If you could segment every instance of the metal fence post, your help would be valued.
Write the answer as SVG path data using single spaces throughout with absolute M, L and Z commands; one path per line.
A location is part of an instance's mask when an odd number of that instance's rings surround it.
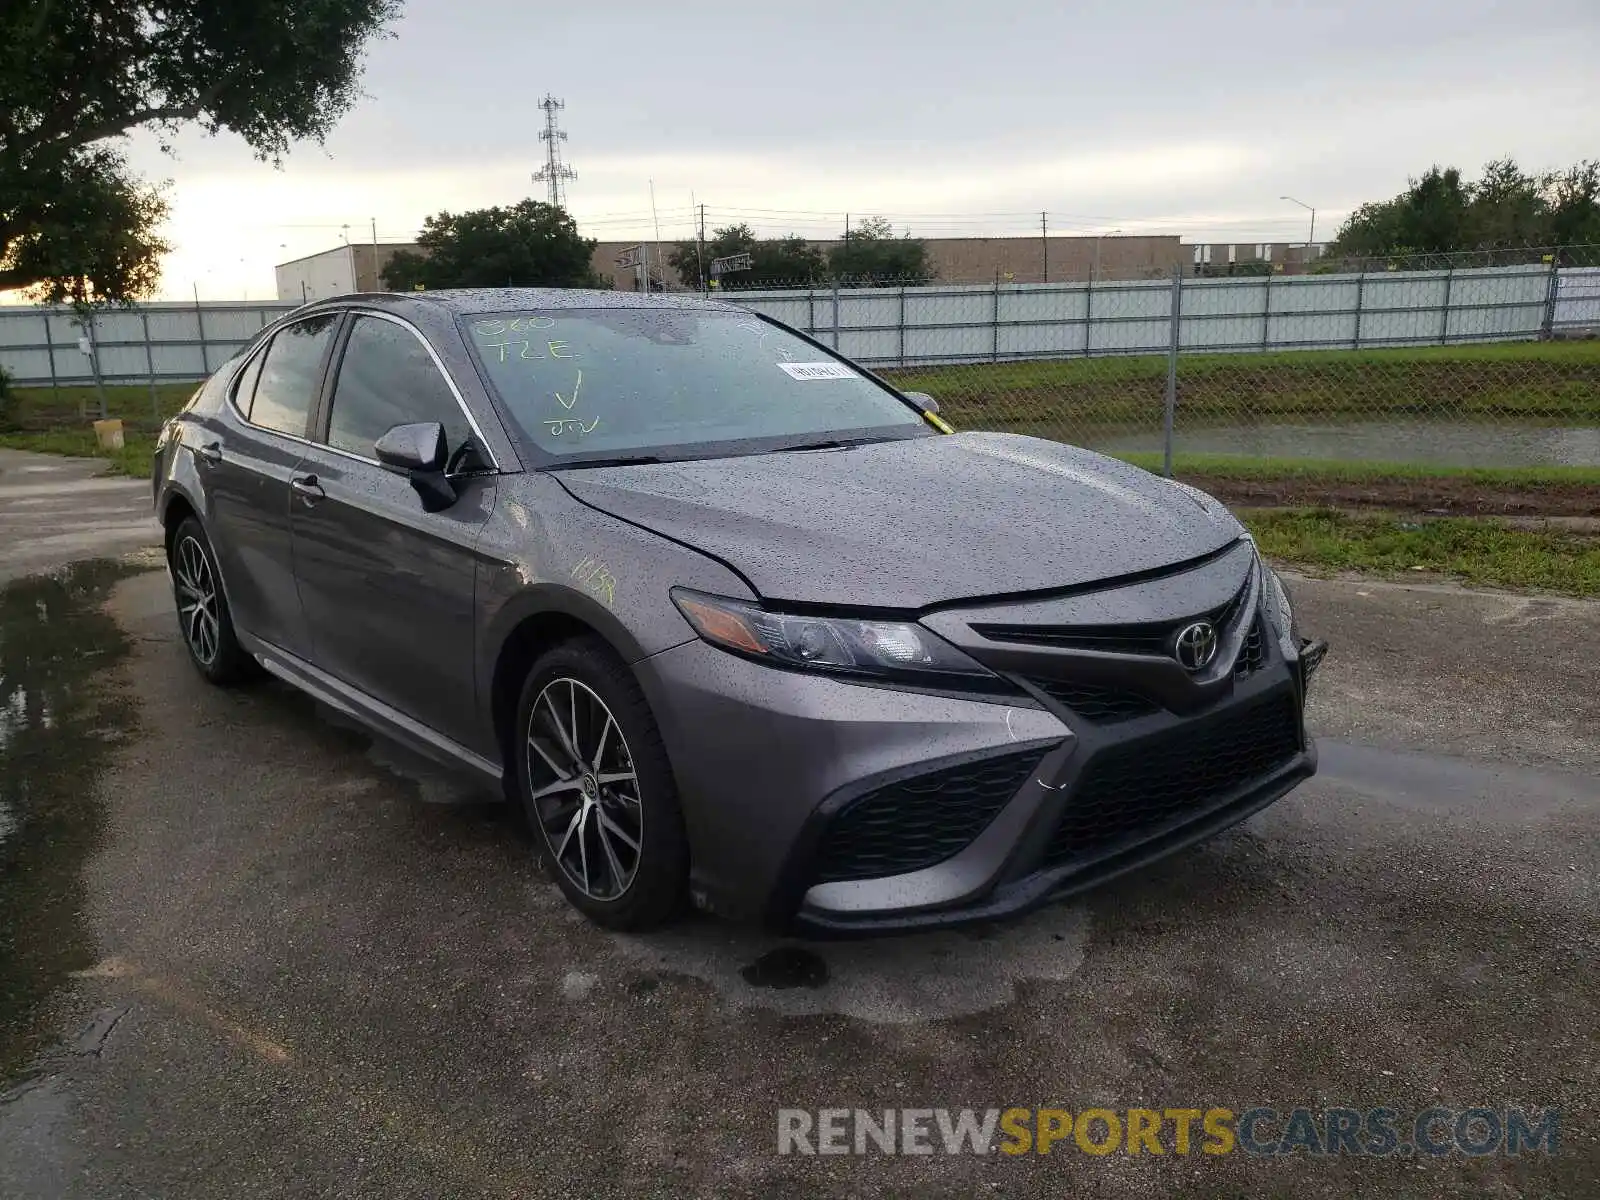
M 155 377 L 150 331 L 147 311 L 141 309 L 140 313 L 147 363 L 147 369 L 152 409 L 152 417 L 153 425 L 158 427 L 162 423 Z
M 993 287 L 992 330 L 992 338 L 991 361 L 999 362 L 1000 299 L 1000 285 L 997 273 Z
M 1264 352 L 1269 348 L 1270 342 L 1271 297 L 1273 276 L 1272 271 L 1273 264 L 1268 260 L 1268 273 L 1265 279 L 1262 335 L 1261 342 L 1261 348 Z
M 1181 336 L 1181 314 L 1182 268 L 1181 264 L 1174 267 L 1170 309 L 1170 336 L 1164 410 L 1164 459 L 1163 474 L 1170 478 L 1173 474 L 1173 449 L 1177 384 L 1178 359 Z
M 1548 279 L 1544 314 L 1541 326 L 1541 340 L 1551 340 L 1554 335 L 1555 318 L 1559 296 L 1559 254 L 1553 253 L 1549 256 L 1551 265 Z
M 1090 355 L 1092 348 L 1092 330 L 1093 310 L 1094 282 L 1092 274 L 1085 287 L 1084 349 L 1084 356 Z
M 105 391 L 99 356 L 95 313 L 91 310 L 83 324 L 86 331 L 90 352 L 90 362 L 98 400 L 99 416 L 102 420 L 109 416 L 107 397 Z
M 1364 284 L 1365 272 L 1364 267 L 1358 276 L 1356 296 L 1354 335 L 1352 349 L 1359 350 L 1361 343 L 1361 329 L 1363 310 Z
M 59 403 L 59 388 L 49 314 L 45 313 L 41 317 L 45 330 L 45 341 L 51 381 L 52 403 Z
M 832 347 L 837 353 L 840 345 L 840 307 L 839 284 L 835 279 L 832 291 Z
M 900 367 L 905 367 L 906 317 L 906 286 L 903 282 L 900 290 L 899 303 L 898 338 L 898 358 Z
M 808 307 L 807 312 L 807 321 L 806 332 L 812 336 L 816 335 L 814 307 L 814 288 L 809 288 L 807 298 Z
M 1442 317 L 1439 338 L 1440 345 L 1447 345 L 1448 339 L 1450 309 L 1453 286 L 1453 263 L 1447 269 L 1442 309 Z
M 194 305 L 197 324 L 198 345 L 201 351 L 201 366 L 203 375 L 209 375 L 210 371 L 208 350 L 203 315 L 203 311 L 198 294 L 198 287 L 197 282 L 194 286 Z

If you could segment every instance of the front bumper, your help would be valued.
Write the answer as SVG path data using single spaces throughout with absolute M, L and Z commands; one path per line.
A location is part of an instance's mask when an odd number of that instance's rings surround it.
M 1302 721 L 1307 681 L 1325 649 L 1321 642 L 1295 646 L 1258 617 L 1256 575 L 1239 590 L 1237 562 L 1205 567 L 1219 576 L 1217 595 L 1236 595 L 1226 620 L 1227 661 L 1199 677 L 1173 678 L 1172 663 L 1059 650 L 982 647 L 982 653 L 1027 665 L 1002 670 L 1019 684 L 1018 699 L 972 698 L 884 688 L 762 666 L 696 641 L 636 664 L 673 764 L 690 841 L 693 899 L 702 909 L 810 936 L 854 936 L 960 925 L 1024 912 L 1201 841 L 1265 807 L 1316 772 L 1317 756 Z M 1118 709 L 1110 682 L 1127 677 L 1156 702 Z M 965 616 L 938 631 L 979 651 Z M 1084 668 L 1101 672 L 1085 692 Z M 1114 595 L 1114 607 L 1125 612 L 1128 595 Z

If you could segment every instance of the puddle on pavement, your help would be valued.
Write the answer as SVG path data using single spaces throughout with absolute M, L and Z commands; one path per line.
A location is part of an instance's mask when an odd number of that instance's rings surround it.
M 104 812 L 95 795 L 95 779 L 117 745 L 130 735 L 134 722 L 132 702 L 101 685 L 107 673 L 128 650 L 128 640 L 101 606 L 113 584 L 138 568 L 114 562 L 90 562 L 48 576 L 26 578 L 0 589 L 0 1081 L 17 1072 L 49 1037 L 41 1019 L 47 1000 L 69 971 L 92 964 L 96 956 L 82 915 L 85 907 L 82 867 L 103 832 Z
M 816 953 L 799 946 L 782 946 L 763 955 L 754 962 L 741 969 L 741 976 L 750 986 L 782 989 L 798 987 L 820 987 L 828 981 L 827 962 Z
M 838 1014 L 874 1023 L 907 1024 L 959 1016 L 1004 1006 L 1012 1001 L 1019 982 L 1069 980 L 1082 966 L 1091 923 L 1081 904 L 1059 904 L 998 925 L 880 939 L 800 943 L 710 918 L 693 917 L 656 934 L 616 936 L 616 944 L 626 958 L 655 974 L 680 974 L 708 982 L 731 1004 L 769 1009 L 791 1016 Z

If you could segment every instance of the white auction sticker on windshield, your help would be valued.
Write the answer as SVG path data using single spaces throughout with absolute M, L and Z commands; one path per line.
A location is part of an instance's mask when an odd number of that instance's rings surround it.
M 796 380 L 843 379 L 859 378 L 858 373 L 841 363 L 831 362 L 799 363 L 782 362 L 775 365 Z

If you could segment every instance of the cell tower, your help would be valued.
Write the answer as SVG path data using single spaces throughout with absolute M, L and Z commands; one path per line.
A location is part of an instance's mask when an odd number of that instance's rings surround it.
M 531 177 L 536 182 L 548 183 L 548 202 L 553 206 L 564 209 L 563 182 L 577 178 L 576 172 L 561 160 L 559 143 L 567 140 L 568 134 L 557 127 L 557 113 L 565 107 L 564 102 L 547 94 L 538 106 L 545 111 L 545 127 L 539 134 L 540 139 L 546 143 L 546 164 Z

